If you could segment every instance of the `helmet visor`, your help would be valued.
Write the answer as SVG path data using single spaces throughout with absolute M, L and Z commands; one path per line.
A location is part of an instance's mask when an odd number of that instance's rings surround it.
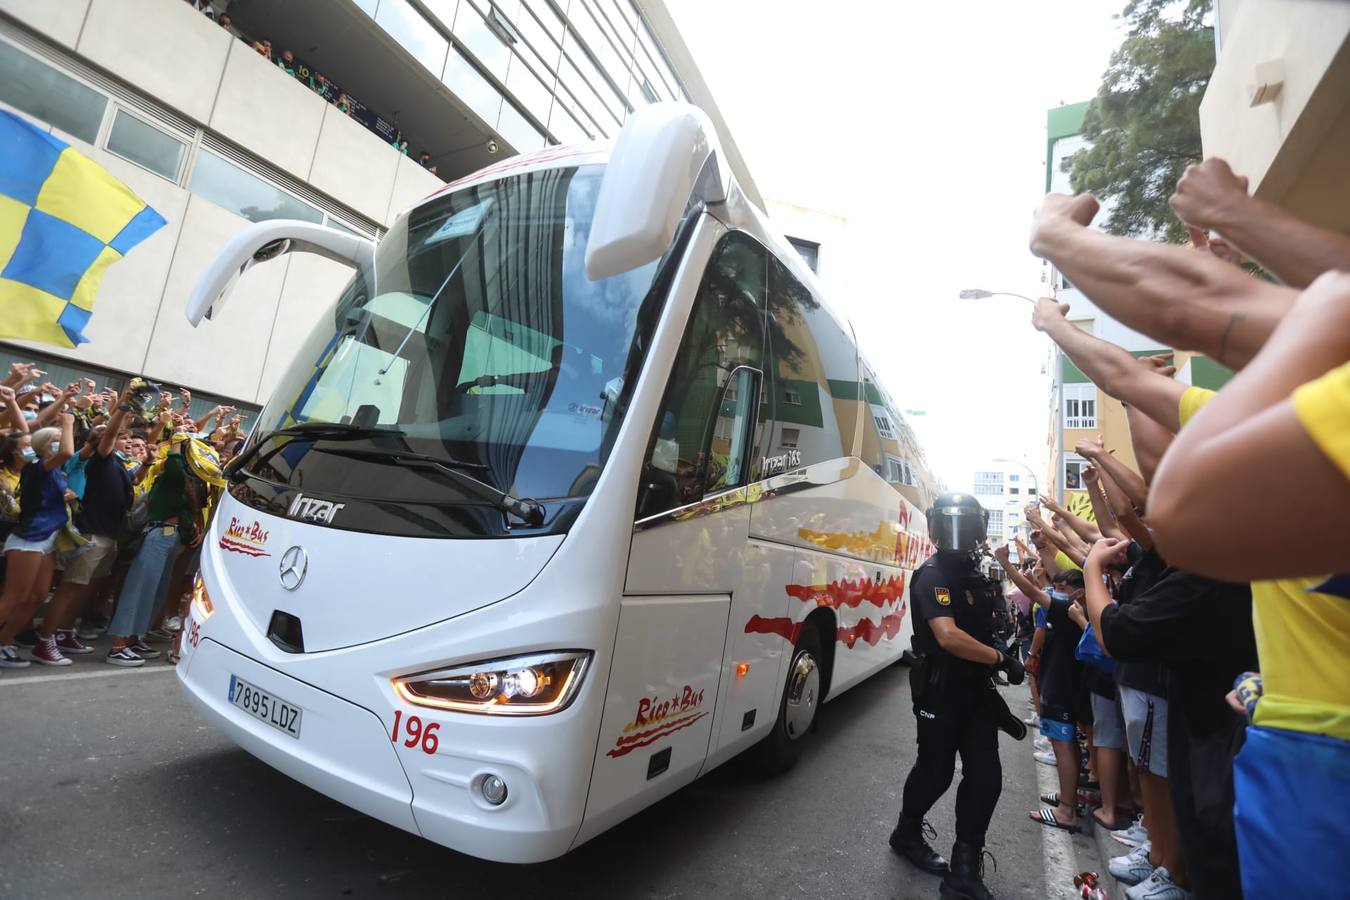
M 930 536 L 940 550 L 972 551 L 986 538 L 987 530 L 985 515 L 982 510 L 957 507 L 934 510 L 930 519 Z

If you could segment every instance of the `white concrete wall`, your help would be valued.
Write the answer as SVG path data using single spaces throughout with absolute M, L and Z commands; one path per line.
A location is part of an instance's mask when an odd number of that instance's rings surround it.
M 192 119 L 370 219 L 387 226 L 397 214 L 443 185 L 442 180 L 402 155 L 252 51 L 181 0 L 0 0 L 0 8 Z M 244 401 L 263 403 L 320 315 L 330 308 L 353 271 L 348 266 L 301 254 L 253 268 L 241 279 L 230 301 L 214 319 L 193 330 L 183 313 L 189 289 L 224 241 L 250 223 L 172 182 L 57 130 L 52 132 L 99 162 L 165 217 L 168 224 L 107 271 L 87 333 L 90 342 L 74 350 L 31 344 L 40 352 Z
M 302 181 L 308 176 L 319 139 L 321 125 L 329 104 L 241 41 L 230 40 L 228 57 L 208 124 L 213 129 Z M 209 20 L 198 14 L 196 18 L 210 25 Z
M 315 188 L 337 198 L 372 220 L 384 221 L 389 209 L 399 163 L 407 159 L 380 140 L 367 129 L 332 105 L 319 101 L 323 110 L 322 126 L 317 135 L 317 146 L 309 155 L 308 180 Z M 418 164 L 410 161 L 420 173 L 430 178 L 439 186 L 440 182 Z M 356 159 L 362 161 L 359 177 L 353 177 L 353 163 Z M 319 100 L 313 92 L 304 91 L 310 99 Z
M 1327 76 L 1333 61 L 1350 38 L 1350 4 L 1337 0 L 1247 0 L 1231 10 L 1225 5 L 1224 45 L 1200 108 L 1203 145 L 1206 155 L 1222 155 L 1236 171 L 1247 176 L 1256 189 Z M 1250 102 L 1258 65 L 1276 61 L 1282 67 L 1283 87 L 1276 101 L 1252 107 Z M 1343 82 L 1334 91 L 1342 101 L 1347 91 Z
M 110 71 L 188 117 L 200 122 L 208 121 L 232 43 L 240 43 L 218 25 L 181 0 L 92 0 L 76 49 L 78 53 Z
M 30 27 L 66 48 L 75 47 L 84 23 L 90 0 L 0 0 L 0 10 L 26 22 Z

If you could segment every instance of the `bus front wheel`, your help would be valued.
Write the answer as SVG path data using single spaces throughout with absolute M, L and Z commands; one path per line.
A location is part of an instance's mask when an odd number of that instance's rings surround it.
M 814 725 L 823 693 L 820 641 L 819 631 L 811 621 L 802 629 L 793 651 L 777 719 L 771 732 L 761 743 L 758 749 L 762 769 L 772 774 L 785 772 L 793 767 L 800 756 L 804 740 Z

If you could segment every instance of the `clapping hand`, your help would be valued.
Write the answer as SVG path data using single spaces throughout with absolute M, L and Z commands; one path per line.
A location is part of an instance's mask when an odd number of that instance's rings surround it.
M 1130 542 L 1119 538 L 1102 538 L 1095 542 L 1089 552 L 1087 562 L 1090 564 L 1095 563 L 1103 568 L 1112 567 L 1119 567 L 1125 562 Z

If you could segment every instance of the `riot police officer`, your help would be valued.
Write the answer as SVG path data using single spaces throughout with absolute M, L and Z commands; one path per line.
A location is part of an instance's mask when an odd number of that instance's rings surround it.
M 1020 684 L 1025 674 L 1021 662 L 994 647 L 994 610 L 998 584 L 980 572 L 975 551 L 986 538 L 988 514 L 970 494 L 948 493 L 939 496 L 928 516 L 929 535 L 939 549 L 917 569 L 911 583 L 911 601 L 914 612 L 913 651 L 918 661 L 910 673 L 918 738 L 918 757 L 905 783 L 900 821 L 890 838 L 891 847 L 924 871 L 943 875 L 940 897 L 967 900 L 994 900 L 982 879 L 984 838 L 1001 790 L 1001 771 L 996 732 L 1008 718 L 1015 720 L 991 683 L 993 672 L 1001 670 L 1012 684 Z M 925 815 L 951 785 L 958 752 L 962 758 L 963 774 L 956 798 L 956 836 L 950 865 L 924 840 Z

